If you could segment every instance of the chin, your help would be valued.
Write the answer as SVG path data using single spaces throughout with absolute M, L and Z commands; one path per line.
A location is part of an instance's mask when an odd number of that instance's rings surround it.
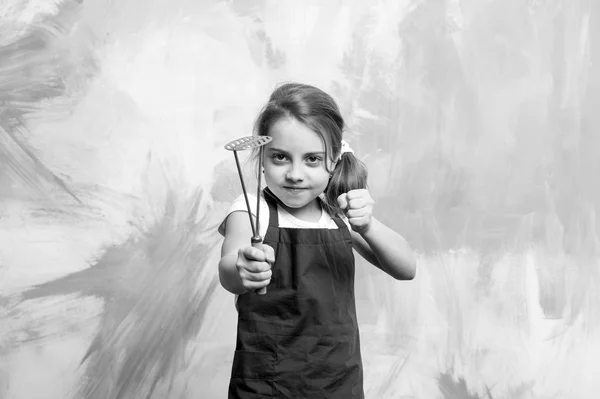
M 305 199 L 299 198 L 295 198 L 289 195 L 284 191 L 276 190 L 278 191 L 272 190 L 275 195 L 286 207 L 296 209 L 304 207 L 307 203 Z
M 306 201 L 300 201 L 287 198 L 284 196 L 283 198 L 279 197 L 282 202 L 288 207 L 294 209 L 298 209 L 303 207 L 307 205 Z

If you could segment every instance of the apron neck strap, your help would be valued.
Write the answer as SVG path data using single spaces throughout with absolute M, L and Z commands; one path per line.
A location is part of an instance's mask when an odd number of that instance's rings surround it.
M 273 227 L 278 228 L 279 224 L 278 219 L 277 204 L 282 204 L 281 199 L 280 201 L 267 186 L 263 191 L 264 197 L 266 201 L 269 206 L 269 226 Z M 330 215 L 337 226 L 340 232 L 343 232 L 344 236 L 350 237 L 348 227 L 341 218 L 335 214 Z M 325 204 L 321 204 L 322 208 Z M 320 197 L 318 200 L 321 201 Z
M 276 197 L 268 187 L 263 190 L 263 194 L 269 208 L 269 226 L 272 227 L 278 228 L 279 224 L 278 220 L 277 203 L 281 201 Z

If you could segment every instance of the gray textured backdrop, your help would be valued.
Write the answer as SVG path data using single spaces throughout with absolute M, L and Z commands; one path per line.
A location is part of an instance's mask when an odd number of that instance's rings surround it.
M 221 237 L 215 231 L 229 202 L 241 192 L 230 153 L 221 148 L 228 140 L 251 134 L 252 120 L 276 83 L 292 80 L 314 84 L 331 93 L 339 102 L 349 126 L 347 138 L 370 169 L 370 190 L 376 201 L 375 214 L 406 237 L 417 252 L 419 263 L 415 281 L 397 282 L 359 261 L 357 287 L 368 398 L 478 399 L 598 398 L 600 357 L 600 242 L 598 235 L 600 148 L 600 2 L 596 0 L 386 0 L 292 1 L 10 0 L 0 2 L 0 395 L 3 399 L 224 398 L 236 334 L 233 298 L 218 285 L 216 275 Z

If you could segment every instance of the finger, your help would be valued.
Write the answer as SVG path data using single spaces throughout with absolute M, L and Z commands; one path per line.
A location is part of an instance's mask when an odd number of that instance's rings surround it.
M 337 197 L 338 204 L 341 209 L 346 209 L 348 205 L 347 194 L 348 193 L 344 193 Z
M 268 270 L 263 272 L 251 273 L 245 272 L 243 278 L 249 281 L 256 282 L 261 282 L 266 280 L 270 280 L 270 279 L 272 275 L 272 270 Z
M 243 256 L 245 258 L 252 261 L 257 261 L 261 262 L 265 261 L 265 254 L 263 250 L 255 247 L 248 246 L 240 249 L 239 254 Z
M 259 273 L 269 271 L 271 270 L 271 266 L 269 263 L 265 262 L 252 261 L 247 264 L 243 269 L 244 269 L 251 273 Z
M 275 258 L 274 249 L 270 246 L 266 244 L 263 244 L 263 251 L 265 255 L 265 261 L 271 264 L 272 264 L 275 262 Z
M 367 216 L 369 213 L 367 208 L 361 208 L 357 209 L 350 209 L 346 212 L 346 216 L 350 219 L 355 218 L 359 218 Z
M 349 224 L 353 226 L 361 226 L 366 224 L 367 222 L 367 218 L 363 217 L 354 217 L 348 219 Z
M 368 191 L 365 189 L 356 189 L 348 191 L 347 196 L 348 200 L 365 197 L 366 196 L 368 195 Z
M 366 201 L 368 200 L 363 197 L 357 197 L 359 198 L 350 199 L 348 202 L 348 208 L 351 209 L 357 209 L 365 207 L 369 203 Z

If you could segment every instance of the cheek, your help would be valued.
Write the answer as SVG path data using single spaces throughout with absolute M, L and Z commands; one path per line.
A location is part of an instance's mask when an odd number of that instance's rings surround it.
M 263 177 L 266 182 L 269 182 L 274 180 L 275 178 L 276 180 L 277 172 L 276 174 L 277 171 L 272 168 L 267 166 L 263 169 L 264 171 Z
M 319 182 L 322 185 L 327 185 L 329 181 L 329 172 L 323 168 L 324 169 L 319 170 L 318 174 L 316 175 L 315 176 L 315 180 Z

